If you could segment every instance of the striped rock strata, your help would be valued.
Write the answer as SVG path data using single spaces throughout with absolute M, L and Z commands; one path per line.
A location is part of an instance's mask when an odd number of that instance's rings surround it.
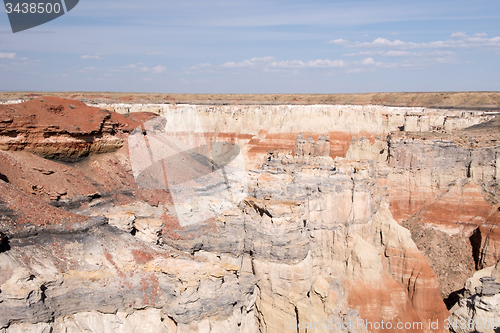
M 2 135 L 4 142 L 25 142 L 2 146 L 8 151 L 0 153 L 2 196 L 0 274 L 0 329 L 6 332 L 151 332 L 306 332 L 305 324 L 328 320 L 332 323 L 368 321 L 382 323 L 444 321 L 449 314 L 439 292 L 438 280 L 424 256 L 412 241 L 410 233 L 393 219 L 391 212 L 399 219 L 395 196 L 387 189 L 406 178 L 392 175 L 398 163 L 386 165 L 386 157 L 397 151 L 387 140 L 388 133 L 412 130 L 422 131 L 464 128 L 492 118 L 484 112 L 461 112 L 369 106 L 226 106 L 142 106 L 140 111 L 171 113 L 180 137 L 189 132 L 192 121 L 184 117 L 186 108 L 196 109 L 207 142 L 222 141 L 238 145 L 245 159 L 247 195 L 228 209 L 219 209 L 223 202 L 212 199 L 211 204 L 217 214 L 203 221 L 185 225 L 176 218 L 175 194 L 163 189 L 144 189 L 135 182 L 127 135 L 147 119 L 128 114 L 137 121 L 124 130 L 122 124 L 103 136 L 120 143 L 110 149 L 72 148 L 65 154 L 67 146 L 46 145 L 42 134 L 27 136 L 16 127 L 15 135 Z M 43 157 L 71 157 L 71 163 L 42 159 L 29 152 L 41 153 L 30 140 L 40 142 Z M 474 183 L 456 183 L 459 192 L 472 195 L 478 191 Z M 215 198 L 221 186 L 205 187 L 206 197 Z M 47 131 L 46 136 L 55 140 L 66 133 Z M 462 215 L 477 218 L 472 208 L 464 208 Z M 120 115 L 93 110 L 97 115 L 116 117 Z M 410 331 L 437 332 L 425 326 Z M 7 119 L 3 126 L 10 129 L 14 122 Z M 191 163 L 185 170 L 196 169 L 197 165 Z M 392 331 L 386 327 L 370 331 Z M 84 135 L 101 135 L 90 130 Z M 366 326 L 352 331 L 366 332 Z

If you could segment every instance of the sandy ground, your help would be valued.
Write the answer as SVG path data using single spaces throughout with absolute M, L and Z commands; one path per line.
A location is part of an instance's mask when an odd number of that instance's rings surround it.
M 396 93 L 333 94 L 184 94 L 152 93 L 125 93 L 103 92 L 0 92 L 0 102 L 15 99 L 26 99 L 44 96 L 55 96 L 80 100 L 86 103 L 160 103 L 183 104 L 240 105 L 269 104 L 295 104 L 300 105 L 323 104 L 339 104 L 399 106 L 467 109 L 483 109 L 500 110 L 500 92 L 439 92 L 417 93 L 412 92 Z

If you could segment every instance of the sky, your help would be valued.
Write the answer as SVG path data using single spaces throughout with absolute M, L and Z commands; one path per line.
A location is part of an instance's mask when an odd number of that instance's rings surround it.
M 61 17 L 40 26 L 13 34 L 5 11 L 0 12 L 0 91 L 100 91 L 178 93 L 339 93 L 429 91 L 500 91 L 500 1 L 428 0 L 411 1 L 373 0 L 358 1 L 296 0 L 188 0 L 184 1 L 154 0 L 137 1 L 125 0 L 81 0 L 76 7 Z

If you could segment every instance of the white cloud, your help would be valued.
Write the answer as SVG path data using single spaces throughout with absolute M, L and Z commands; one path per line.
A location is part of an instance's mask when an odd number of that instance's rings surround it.
M 226 63 L 222 65 L 222 67 L 231 68 L 236 68 L 251 67 L 274 60 L 274 57 L 267 56 L 265 57 L 255 57 L 248 60 L 244 60 L 240 62 L 226 62 Z
M 456 33 L 452 33 L 450 36 L 450 38 L 466 38 L 467 36 L 468 35 L 462 32 L 454 32 Z
M 325 68 L 332 67 L 344 67 L 345 65 L 344 61 L 340 60 L 334 60 L 334 61 L 327 59 L 321 60 L 323 59 L 317 59 L 319 60 L 309 61 L 306 63 L 306 67 L 327 67 Z
M 1 53 L 0 51 L 0 59 L 14 59 L 16 57 L 16 53 Z
M 28 72 L 24 72 L 27 73 L 39 74 L 41 72 L 33 72 L 34 68 L 39 67 L 42 62 L 41 60 L 31 60 L 24 58 L 16 61 L 12 61 L 0 64 L 0 67 L 8 71 L 14 72 L 17 71 L 30 71 Z M 6 59 L 13 59 L 10 56 Z
M 77 71 L 81 73 L 90 72 L 94 72 L 99 70 L 99 68 L 93 67 L 85 67 L 83 68 Z
M 386 51 L 378 50 L 370 50 L 368 51 L 362 51 L 354 53 L 345 54 L 344 56 L 352 57 L 354 56 L 373 57 L 371 56 L 392 57 L 423 57 L 444 56 L 453 56 L 456 54 L 451 51 L 430 51 L 432 52 L 426 51 L 414 52 L 399 50 L 390 50 Z
M 385 55 L 388 57 L 402 57 L 411 55 L 411 53 L 407 51 L 390 50 L 390 51 L 385 52 Z
M 209 73 L 213 73 L 216 71 L 215 70 L 211 68 L 213 67 L 211 63 L 202 63 L 197 65 L 189 67 L 186 71 L 185 73 L 188 74 L 196 74 Z
M 163 72 L 166 71 L 166 67 L 159 65 L 156 66 L 151 68 L 151 67 L 146 66 L 148 65 L 144 63 L 139 63 L 135 64 L 132 64 L 126 65 L 119 67 L 113 67 L 107 68 L 106 72 L 124 72 L 122 73 L 131 72 L 138 72 L 151 73 L 158 74 Z
M 339 45 L 348 45 L 351 43 L 347 40 L 346 40 L 339 38 L 341 39 L 337 39 L 329 41 L 328 43 Z
M 500 37 L 487 38 L 485 33 L 478 33 L 473 36 L 469 36 L 462 32 L 457 32 L 452 34 L 448 40 L 442 41 L 435 41 L 424 43 L 407 42 L 396 39 L 392 41 L 384 38 L 377 38 L 371 42 L 352 42 L 342 39 L 335 39 L 327 42 L 331 44 L 352 48 L 369 48 L 405 50 L 414 49 L 429 49 L 433 48 L 438 49 L 488 49 L 492 48 L 496 50 L 500 49 Z
M 364 59 L 360 61 L 355 61 L 347 62 L 347 73 L 359 73 L 368 71 L 372 71 L 376 69 L 405 68 L 427 68 L 445 64 L 459 63 L 453 52 L 437 52 L 424 52 L 418 53 L 418 56 L 406 57 L 399 61 L 395 62 L 379 62 L 370 57 Z
M 374 72 L 375 70 L 375 68 L 370 68 L 364 67 L 366 68 L 354 68 L 347 70 L 347 73 L 357 73 Z
M 81 58 L 79 59 L 86 59 L 84 60 L 93 59 L 101 59 L 101 57 L 97 55 L 83 55 L 79 57 Z
M 408 44 L 399 40 L 390 41 L 390 40 L 382 38 L 376 38 L 371 44 L 371 46 L 368 42 L 367 46 L 380 47 L 394 47 L 398 48 Z
M 297 60 L 293 60 L 289 61 L 274 61 L 269 64 L 270 67 L 281 68 L 300 68 L 305 67 L 305 63 L 303 61 Z
M 271 67 L 282 68 L 337 68 L 344 67 L 345 65 L 344 61 L 340 60 L 334 60 L 334 61 L 327 59 L 319 59 L 315 60 L 304 62 L 300 60 L 284 61 L 273 61 L 270 65 Z
M 238 62 L 230 61 L 218 66 L 215 66 L 209 63 L 200 64 L 190 67 L 186 70 L 186 74 L 203 73 L 213 73 L 223 71 L 232 70 L 240 72 L 246 70 L 269 72 L 278 72 L 290 70 L 296 72 L 300 69 L 327 68 L 341 68 L 346 66 L 346 63 L 342 60 L 319 59 L 306 61 L 300 60 L 275 60 L 275 57 L 269 56 L 263 57 L 256 57 Z
M 211 67 L 212 67 L 212 64 L 210 63 L 201 63 L 203 64 L 199 64 L 195 66 L 190 67 L 190 69 L 206 68 Z
M 166 67 L 159 65 L 154 67 L 150 70 L 154 73 L 161 73 L 165 71 L 166 69 Z
M 362 62 L 363 65 L 374 65 L 375 63 L 374 59 L 369 57 L 369 58 L 364 59 Z
M 371 42 L 352 42 L 342 39 L 338 39 L 330 41 L 327 43 L 349 47 L 368 48 L 412 48 L 417 47 L 417 43 L 411 43 L 405 42 L 398 40 L 391 41 L 387 39 L 383 38 L 378 38 Z
M 210 63 L 202 63 L 188 68 L 184 73 L 189 74 L 236 73 L 240 74 L 252 72 L 277 73 L 295 73 L 322 68 L 343 70 L 347 73 L 359 73 L 381 69 L 396 68 L 427 68 L 443 64 L 458 63 L 454 52 L 441 50 L 412 52 L 405 50 L 399 50 L 368 50 L 345 55 L 346 56 L 362 56 L 362 59 L 348 61 L 342 60 L 320 59 L 304 61 L 305 60 L 276 60 L 273 56 L 260 57 L 256 57 L 237 62 L 232 61 L 226 62 L 220 65 L 213 65 Z M 374 60 L 374 56 L 378 58 L 383 57 L 391 59 L 398 59 L 398 61 L 378 61 Z M 385 41 L 379 40 L 377 43 L 385 44 Z M 398 43 L 391 42 L 390 45 L 397 45 Z M 343 43 L 341 40 L 337 43 Z

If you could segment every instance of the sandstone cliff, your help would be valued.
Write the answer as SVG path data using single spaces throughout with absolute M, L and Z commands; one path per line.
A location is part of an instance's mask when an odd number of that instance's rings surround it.
M 493 265 L 500 259 L 497 233 L 499 164 L 497 161 L 499 148 L 497 144 L 498 131 L 494 120 L 489 125 L 439 133 L 392 133 L 388 139 L 389 151 L 388 164 L 393 167 L 393 171 L 389 176 L 389 189 L 392 213 L 396 220 L 400 221 L 414 233 L 414 238 L 428 256 L 442 283 L 444 295 L 461 288 L 465 280 L 474 270 Z M 448 260 L 440 260 L 443 256 L 452 259 L 454 268 L 450 271 Z M 436 251 L 435 247 L 441 243 L 441 249 Z
M 460 253 L 479 266 L 497 262 L 496 223 L 496 143 L 471 143 L 468 135 L 465 144 L 449 134 L 492 119 L 487 111 L 459 111 L 416 108 L 365 106 L 245 106 L 103 105 L 94 109 L 74 101 L 43 97 L 26 103 L 0 106 L 2 117 L 0 163 L 1 188 L 0 329 L 6 332 L 28 331 L 35 332 L 303 332 L 312 330 L 305 324 L 329 323 L 328 332 L 343 331 L 335 326 L 355 322 L 387 323 L 385 327 L 369 327 L 370 332 L 390 332 L 399 323 L 423 323 L 401 331 L 445 331 L 443 324 L 449 314 L 441 296 L 438 278 L 432 268 L 447 268 L 434 262 L 437 250 L 422 253 L 415 244 L 409 231 L 397 223 L 415 222 L 425 233 L 434 230 L 469 241 L 470 253 Z M 151 112 L 165 117 L 173 127 L 170 137 L 185 142 L 188 137 L 195 150 L 183 157 L 191 159 L 180 169 L 185 175 L 209 164 L 214 174 L 227 168 L 205 160 L 199 147 L 217 147 L 210 143 L 225 142 L 239 147 L 246 168 L 244 179 L 224 173 L 212 183 L 187 184 L 197 176 L 181 181 L 181 187 L 169 190 L 168 183 L 162 188 L 141 186 L 133 159 L 142 156 L 154 166 L 153 156 L 136 154 L 129 138 L 135 133 L 142 133 L 149 150 L 159 127 Z M 185 189 L 200 199 L 182 203 L 186 212 L 193 214 L 206 201 L 210 211 L 206 219 L 186 224 L 179 217 L 178 191 Z M 165 170 L 149 168 L 150 180 L 164 179 Z M 359 324 L 350 332 L 366 332 L 367 327 Z M 233 196 L 235 187 L 245 191 L 245 197 Z M 229 190 L 232 205 L 225 205 L 228 196 L 217 197 Z M 439 322 L 439 330 L 429 329 L 428 322 Z M 61 106 L 63 114 L 52 115 L 51 109 Z M 449 281 L 438 271 L 441 287 Z M 73 123 L 64 117 L 76 111 Z M 203 130 L 192 134 L 194 123 Z

